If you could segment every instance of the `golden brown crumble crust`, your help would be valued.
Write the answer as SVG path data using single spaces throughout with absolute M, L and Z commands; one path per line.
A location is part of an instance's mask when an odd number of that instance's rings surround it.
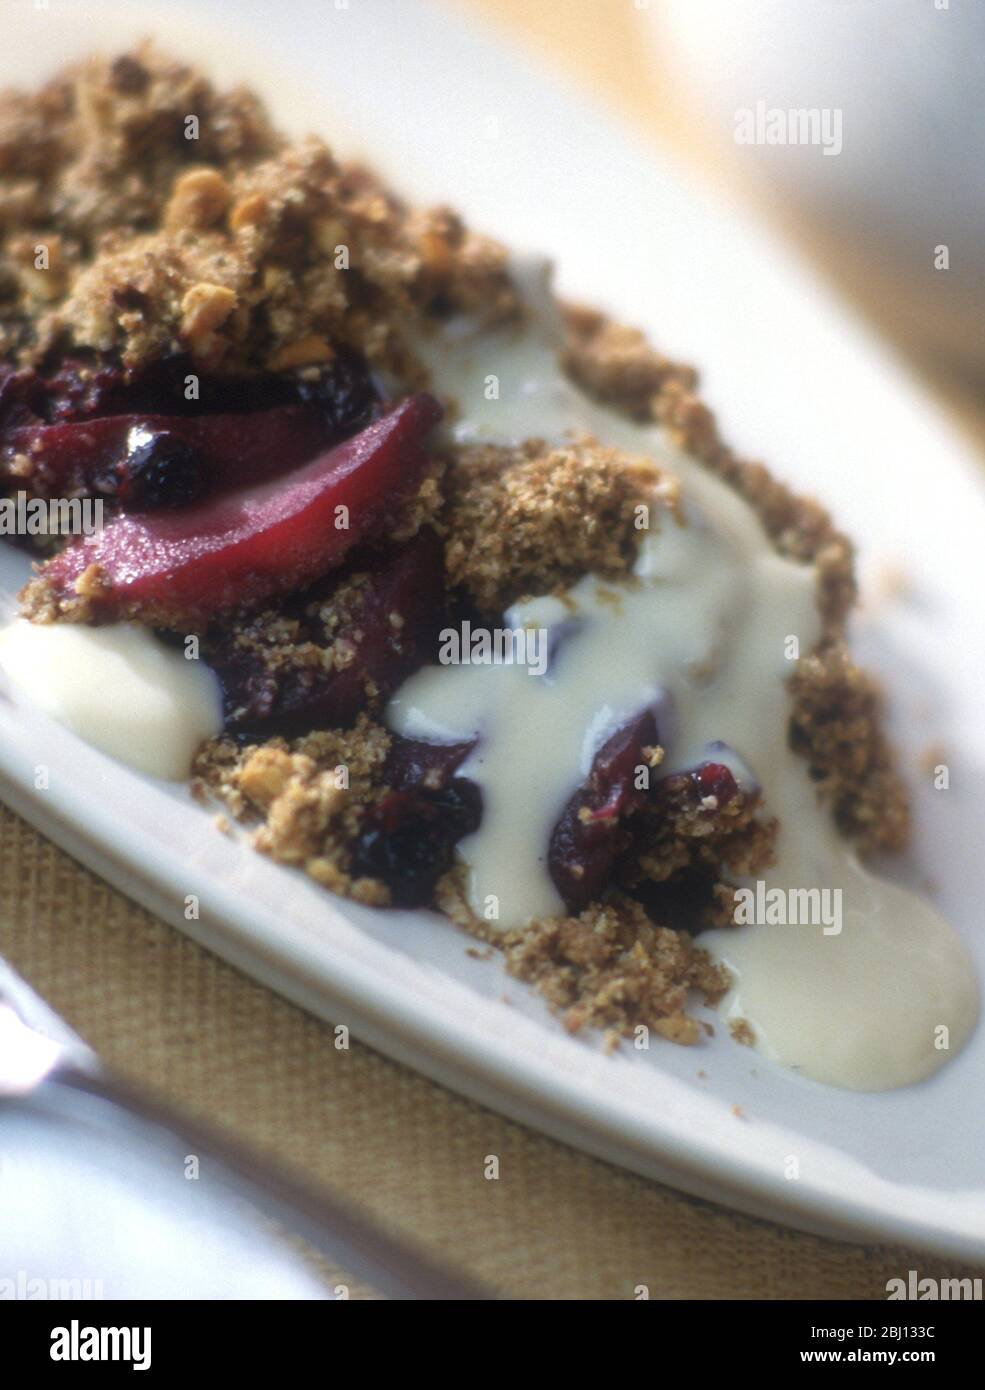
M 260 103 L 246 91 L 219 94 L 203 76 L 147 46 L 118 59 L 95 58 L 66 71 L 36 94 L 6 93 L 0 102 L 0 351 L 32 360 L 60 342 L 77 349 L 119 352 L 131 368 L 169 351 L 186 351 L 211 369 L 286 369 L 324 361 L 342 344 L 358 349 L 372 362 L 410 380 L 415 370 L 407 333 L 424 313 L 458 309 L 496 320 L 519 311 L 502 247 L 469 232 L 450 209 L 409 210 L 361 166 L 338 164 L 324 142 L 311 138 L 291 147 L 274 132 Z M 48 248 L 48 268 L 36 267 L 38 245 Z
M 647 459 L 634 460 L 617 451 L 589 443 L 556 449 L 534 439 L 517 447 L 469 446 L 458 449 L 447 481 L 448 503 L 444 518 L 448 540 L 445 555 L 450 583 L 462 586 L 481 611 L 499 613 L 521 597 L 544 594 L 569 585 L 590 571 L 608 579 L 623 576 L 633 567 L 640 531 L 659 524 L 656 508 L 674 509 L 679 485 Z
M 287 146 L 250 92 L 218 93 L 202 75 L 146 45 L 133 54 L 81 63 L 33 94 L 0 97 L 0 355 L 31 363 L 60 348 L 117 353 L 133 368 L 163 353 L 186 352 L 210 370 L 305 371 L 352 347 L 408 390 L 427 379 L 411 344 L 429 321 L 459 310 L 489 323 L 523 313 L 502 247 L 469 231 L 453 211 L 409 209 L 363 167 L 340 164 L 319 139 Z M 503 953 L 510 973 L 533 983 L 573 1031 L 590 1025 L 628 1036 L 639 1023 L 676 1042 L 695 1043 L 702 1029 L 685 1011 L 692 989 L 712 1001 L 727 987 L 724 973 L 678 924 L 680 904 L 665 892 L 698 873 L 708 889 L 697 910 L 697 927 L 731 922 L 733 877 L 761 871 L 769 862 L 777 829 L 755 797 L 738 796 L 724 806 L 698 804 L 682 780 L 667 779 L 653 805 L 634 818 L 632 851 L 619 866 L 620 889 L 651 894 L 646 910 L 623 890 L 581 912 L 499 935 L 471 917 L 457 870 L 439 882 L 435 905 Z M 740 460 L 721 442 L 713 416 L 697 395 L 697 373 L 654 352 L 643 335 L 590 310 L 567 306 L 563 365 L 583 390 L 636 420 L 652 419 L 750 502 L 780 553 L 816 567 L 824 636 L 791 680 L 791 737 L 842 829 L 865 849 L 900 846 L 908 830 L 906 797 L 881 731 L 880 697 L 874 683 L 851 663 L 841 629 L 855 593 L 851 547 L 821 507 L 790 492 L 760 465 Z M 647 491 L 674 517 L 675 485 L 653 466 L 586 440 L 559 448 L 528 440 L 512 449 L 471 446 L 452 453 L 443 492 L 432 478 L 394 531 L 399 538 L 434 523 L 443 536 L 449 578 L 478 608 L 495 612 L 526 593 L 548 591 L 592 571 L 614 577 L 630 569 L 638 537 L 637 508 Z M 353 727 L 241 747 L 225 736 L 204 746 L 196 762 L 193 787 L 254 827 L 256 847 L 338 892 L 377 905 L 389 900 L 383 884 L 351 874 L 351 847 L 367 808 L 384 796 L 389 733 L 366 714 Z M 344 631 L 307 652 L 273 610 L 242 622 L 242 641 L 262 641 L 285 660 L 335 661 L 344 655 Z M 48 612 L 43 584 L 27 592 L 31 617 L 87 620 L 96 614 L 104 576 L 86 572 L 70 611 Z M 48 269 L 36 268 L 37 246 L 47 247 Z M 188 116 L 197 117 L 197 139 L 185 139 Z
M 390 745 L 390 736 L 384 728 L 362 715 L 351 730 L 320 731 L 292 741 L 274 738 L 261 745 L 240 746 L 228 736 L 208 741 L 201 749 L 193 767 L 192 789 L 200 799 L 220 798 L 238 822 L 260 824 L 253 837 L 254 846 L 280 862 L 300 867 L 332 891 L 378 907 L 389 903 L 389 893 L 384 884 L 348 873 L 351 843 L 359 831 L 366 806 L 379 799 L 384 764 Z
M 727 972 L 694 944 L 689 933 L 654 924 L 637 901 L 616 896 L 609 903 L 592 905 L 578 917 L 555 919 L 507 934 L 502 944 L 509 973 L 534 985 L 573 1033 L 587 1027 L 610 1029 L 621 1036 L 634 1037 L 641 1025 L 672 1041 L 690 1046 L 702 1037 L 701 1025 L 687 1013 L 690 993 L 695 990 L 708 1004 L 716 1003 L 730 985 Z

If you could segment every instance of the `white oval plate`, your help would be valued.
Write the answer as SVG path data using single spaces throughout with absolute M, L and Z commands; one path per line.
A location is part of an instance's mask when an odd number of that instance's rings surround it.
M 934 897 L 966 938 L 983 975 L 981 803 L 985 749 L 980 716 L 985 663 L 979 608 L 985 588 L 985 492 L 976 460 L 893 360 L 784 250 L 709 197 L 589 106 L 432 2 L 295 0 L 275 9 L 262 0 L 200 0 L 193 18 L 132 3 L 123 11 L 53 0 L 49 9 L 7 15 L 0 79 L 31 83 L 64 58 L 152 31 L 175 50 L 261 87 L 286 126 L 321 130 L 342 149 L 366 153 L 413 196 L 455 202 L 475 225 L 558 258 L 561 287 L 648 328 L 663 349 L 706 366 L 706 389 L 733 444 L 769 459 L 780 475 L 819 494 L 863 543 L 863 570 L 905 561 L 911 595 L 859 622 L 859 647 L 892 687 L 896 729 L 912 772 L 930 739 L 942 739 L 951 753 L 952 790 L 917 789 L 918 852 L 893 872 L 918 884 L 932 876 Z M 16 700 L 0 698 L 0 795 L 44 832 L 138 901 L 273 988 L 438 1081 L 604 1158 L 701 1196 L 829 1235 L 902 1240 L 967 1257 L 985 1257 L 985 1184 L 981 1165 L 983 1032 L 933 1080 L 895 1093 L 867 1095 L 831 1090 L 779 1069 L 719 1035 L 696 1050 L 663 1045 L 606 1057 L 594 1042 L 569 1038 L 525 988 L 505 978 L 498 963 L 469 958 L 466 939 L 431 914 L 378 913 L 342 902 L 217 833 L 185 791 L 132 774 Z M 23 561 L 9 552 L 0 560 L 0 589 L 9 596 L 22 579 Z M 200 920 L 184 920 L 188 894 L 200 900 Z M 34 790 L 38 764 L 49 769 L 49 789 Z

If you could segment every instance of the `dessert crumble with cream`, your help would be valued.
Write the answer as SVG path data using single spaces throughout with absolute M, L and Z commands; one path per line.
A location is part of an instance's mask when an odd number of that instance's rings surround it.
M 852 661 L 843 628 L 854 594 L 851 547 L 823 510 L 724 446 L 690 369 L 661 356 L 635 331 L 553 298 L 545 265 L 518 261 L 445 209 L 410 209 L 364 167 L 339 162 L 320 140 L 286 144 L 249 91 L 217 92 L 202 75 L 148 47 L 70 68 L 38 92 L 0 98 L 0 485 L 39 497 L 101 497 L 108 519 L 100 533 L 41 549 L 17 619 L 0 637 L 0 664 L 22 695 L 142 772 L 193 779 L 194 790 L 251 828 L 257 848 L 339 893 L 382 909 L 431 906 L 503 953 L 509 970 L 541 991 L 568 1027 L 697 1043 L 711 1030 L 689 1011 L 689 999 L 720 1002 L 733 1037 L 822 1081 L 868 1090 L 924 1078 L 958 1049 L 977 1020 L 978 994 L 962 945 L 930 905 L 869 873 L 863 857 L 907 842 L 907 797 L 882 731 L 880 691 Z M 800 901 L 837 891 L 838 924 L 736 925 L 736 890 L 755 886 Z M 449 634 L 495 633 L 515 653 L 542 635 L 544 660 L 447 660 Z M 186 112 L 199 113 L 199 138 L 186 139 Z

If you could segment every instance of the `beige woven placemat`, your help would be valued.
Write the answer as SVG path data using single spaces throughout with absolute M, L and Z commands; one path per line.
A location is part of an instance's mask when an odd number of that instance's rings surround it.
M 414 1238 L 512 1297 L 631 1299 L 637 1285 L 647 1285 L 651 1298 L 882 1298 L 887 1279 L 913 1268 L 938 1278 L 976 1273 L 913 1252 L 843 1246 L 784 1230 L 699 1203 L 570 1150 L 450 1093 L 360 1045 L 339 1052 L 330 1028 L 258 985 L 135 905 L 58 850 L 11 812 L 0 806 L 0 951 L 108 1062 L 200 1116 L 207 1117 L 365 1206 L 387 1228 Z M 484 1159 L 494 1153 L 501 1161 L 498 1181 L 484 1178 Z

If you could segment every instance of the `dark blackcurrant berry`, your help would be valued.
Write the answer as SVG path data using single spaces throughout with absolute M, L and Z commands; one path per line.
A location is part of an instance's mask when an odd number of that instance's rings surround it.
M 303 403 L 316 405 L 324 412 L 333 433 L 344 435 L 352 433 L 369 422 L 378 397 L 368 369 L 362 359 L 350 354 L 341 353 L 321 370 L 314 379 L 298 381 L 298 396 Z
M 456 779 L 453 784 L 439 791 L 393 792 L 374 808 L 354 848 L 352 870 L 354 875 L 380 879 L 389 887 L 394 905 L 405 907 L 424 906 L 430 901 L 436 881 L 452 865 L 454 844 L 463 836 L 477 829 L 481 815 L 478 788 L 463 779 Z
M 201 457 L 195 449 L 177 436 L 165 433 L 151 434 L 136 428 L 131 433 L 131 447 L 119 467 L 118 497 L 124 506 L 137 510 L 152 510 L 184 507 L 198 500 L 205 492 L 206 478 Z

